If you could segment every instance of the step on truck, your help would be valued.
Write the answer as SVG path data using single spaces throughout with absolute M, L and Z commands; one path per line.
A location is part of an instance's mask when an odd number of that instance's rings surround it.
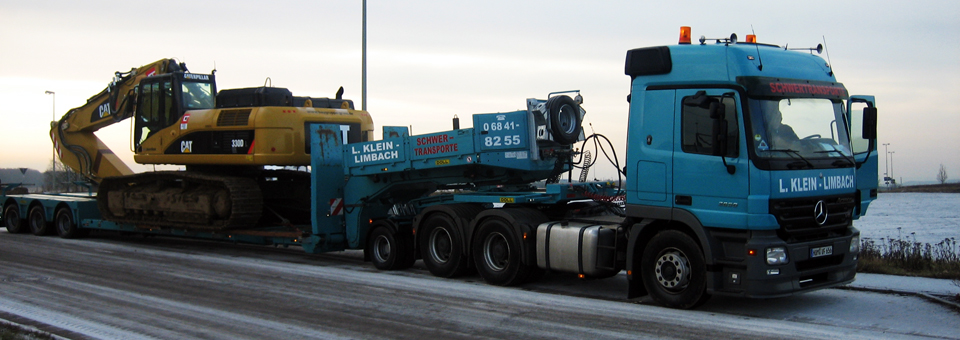
M 473 127 L 460 129 L 456 117 L 453 130 L 412 136 L 405 127 L 384 127 L 381 140 L 350 142 L 340 124 L 309 124 L 311 201 L 310 224 L 275 223 L 242 229 L 208 231 L 147 226 L 105 220 L 98 214 L 95 195 L 2 195 L 4 224 L 12 234 L 29 229 L 40 235 L 55 230 L 68 239 L 98 229 L 272 245 L 296 245 L 311 253 L 363 248 L 365 258 L 381 270 L 404 270 L 420 259 L 434 276 L 453 277 L 476 271 L 490 285 L 515 285 L 533 281 L 547 271 L 601 279 L 626 273 L 629 299 L 647 295 L 664 306 L 693 309 L 712 295 L 760 298 L 782 296 L 846 284 L 855 279 L 860 233 L 852 224 L 877 196 L 876 109 L 873 96 L 850 96 L 815 48 L 797 51 L 758 42 L 750 35 L 745 43 L 733 36 L 691 44 L 689 28 L 684 27 L 679 45 L 639 48 L 626 52 L 625 73 L 631 79 L 625 164 L 619 164 L 615 150 L 604 150 L 619 173 L 616 181 L 590 182 L 572 181 L 572 172 L 592 166 L 584 153 L 586 146 L 613 146 L 601 135 L 585 136 L 581 125 L 585 113 L 579 93 L 552 93 L 545 99 L 528 99 L 524 110 L 472 115 Z

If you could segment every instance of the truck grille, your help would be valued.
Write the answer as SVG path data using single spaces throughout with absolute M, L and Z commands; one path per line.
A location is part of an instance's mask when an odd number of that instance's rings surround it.
M 819 258 L 805 260 L 796 262 L 796 267 L 798 271 L 803 271 L 820 268 L 839 265 L 843 262 L 844 255 L 840 254 L 841 255 L 837 255 Z
M 778 235 L 787 242 L 798 242 L 841 236 L 851 223 L 852 212 L 855 206 L 855 196 L 851 195 L 838 196 L 774 200 L 770 201 L 769 212 L 775 216 L 781 227 L 778 231 Z M 814 212 L 819 201 L 823 201 L 827 213 L 825 221 L 819 224 Z

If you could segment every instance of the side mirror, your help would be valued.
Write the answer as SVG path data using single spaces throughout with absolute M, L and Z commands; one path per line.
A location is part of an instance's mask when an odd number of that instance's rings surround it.
M 712 135 L 713 155 L 718 156 L 725 156 L 727 153 L 727 142 L 728 138 L 727 134 L 728 128 L 728 123 L 725 118 L 725 106 L 718 101 L 714 100 L 709 105 L 710 118 L 712 119 Z
M 713 155 L 718 156 L 726 156 L 728 147 L 727 139 L 728 137 L 726 132 L 728 127 L 726 120 L 715 120 L 713 123 Z
M 870 140 L 877 138 L 877 122 L 878 116 L 876 107 L 865 107 L 863 110 L 863 115 L 862 138 Z
M 706 91 L 699 91 L 690 97 L 684 99 L 683 105 L 688 106 L 694 107 L 698 107 L 706 109 L 709 107 L 710 102 L 710 98 L 706 95 Z
M 732 175 L 736 173 L 736 167 L 727 163 L 725 158 L 728 153 L 728 123 L 725 116 L 725 106 L 718 100 L 714 99 L 709 102 L 710 117 L 712 120 L 712 139 L 713 145 L 712 154 L 721 158 L 728 173 Z

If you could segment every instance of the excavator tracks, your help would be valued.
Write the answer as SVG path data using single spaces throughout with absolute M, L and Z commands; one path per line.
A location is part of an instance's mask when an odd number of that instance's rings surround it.
M 181 171 L 165 171 L 106 178 L 100 183 L 98 195 L 98 205 L 103 218 L 115 222 L 167 228 L 213 231 L 248 228 L 256 226 L 261 216 L 263 208 L 263 198 L 257 181 L 252 178 L 223 176 Z

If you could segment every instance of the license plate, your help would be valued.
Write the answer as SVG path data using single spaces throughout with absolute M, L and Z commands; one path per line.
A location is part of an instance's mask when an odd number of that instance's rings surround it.
M 811 258 L 821 257 L 826 256 L 832 255 L 833 253 L 833 246 L 825 246 L 821 247 L 811 248 Z

